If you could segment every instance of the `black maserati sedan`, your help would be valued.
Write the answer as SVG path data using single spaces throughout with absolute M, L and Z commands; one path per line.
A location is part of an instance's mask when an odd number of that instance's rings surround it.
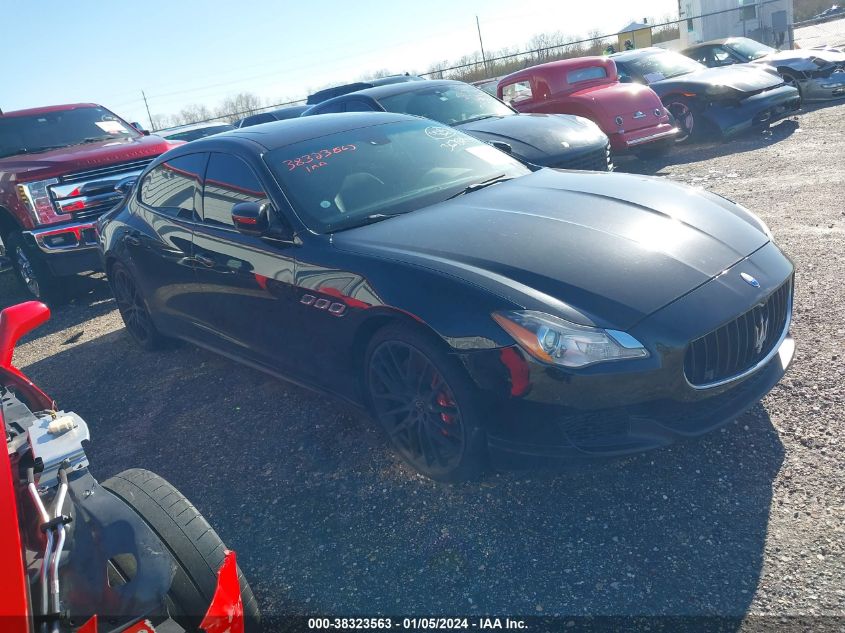
M 620 81 L 641 83 L 653 89 L 676 120 L 681 131 L 675 140 L 681 142 L 693 139 L 706 140 L 726 139 L 754 129 L 761 129 L 795 113 L 801 108 L 801 97 L 797 88 L 786 84 L 781 76 L 773 69 L 749 66 L 738 66 L 709 68 L 683 55 L 655 47 L 617 53 L 609 56 L 616 64 Z
M 790 329 L 794 267 L 773 242 L 765 223 L 743 207 L 714 194 L 652 177 L 528 167 L 509 155 L 452 128 L 422 118 L 386 113 L 349 113 L 279 121 L 224 133 L 176 148 L 150 163 L 122 204 L 101 219 L 99 229 L 104 266 L 127 330 L 144 349 L 156 348 L 170 337 L 180 338 L 291 381 L 338 396 L 372 413 L 403 460 L 430 478 L 452 481 L 475 476 L 487 466 L 639 452 L 718 427 L 756 403 L 782 377 L 794 355 Z
M 361 89 L 326 100 L 309 108 L 300 116 L 311 116 L 320 114 L 367 111 L 382 111 L 419 116 L 443 123 L 493 145 L 523 160 L 540 166 L 587 170 L 610 171 L 613 167 L 610 145 L 607 137 L 593 121 L 583 117 L 565 114 L 520 113 L 510 106 L 480 89 L 460 81 L 444 80 L 429 80 L 388 84 Z

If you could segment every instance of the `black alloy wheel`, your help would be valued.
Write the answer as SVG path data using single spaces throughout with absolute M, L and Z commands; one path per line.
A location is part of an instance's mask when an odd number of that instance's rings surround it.
M 483 467 L 486 445 L 469 379 L 459 366 L 425 337 L 409 329 L 391 327 L 377 334 L 370 346 L 366 364 L 366 379 L 372 411 L 402 459 L 419 472 L 433 479 L 444 481 L 461 481 L 477 475 Z
M 133 278 L 123 264 L 115 263 L 109 275 L 109 281 L 121 316 L 127 330 L 135 341 L 144 349 L 152 350 L 161 347 L 163 339 L 153 323 L 151 316 Z

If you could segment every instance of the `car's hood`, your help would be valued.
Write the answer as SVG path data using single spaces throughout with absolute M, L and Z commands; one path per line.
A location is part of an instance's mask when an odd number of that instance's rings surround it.
M 743 93 L 749 93 L 772 88 L 782 83 L 782 78 L 772 72 L 750 65 L 734 65 L 732 66 L 706 69 L 685 74 L 680 76 L 653 82 L 649 84 L 661 93 L 671 86 L 679 86 L 704 89 L 714 86 L 726 86 Z
M 830 64 L 845 64 L 845 53 L 834 49 L 799 49 L 797 50 L 790 50 L 778 51 L 757 59 L 754 63 L 764 63 L 776 66 L 786 66 L 798 70 L 816 70 Z M 814 59 L 822 60 L 822 65 L 815 64 Z
M 13 174 L 16 181 L 30 181 L 56 177 L 64 174 L 103 167 L 119 163 L 136 161 L 157 156 L 182 143 L 178 141 L 167 141 L 156 135 L 127 139 L 121 139 L 70 146 L 40 153 L 18 155 L 0 159 L 0 174 Z
M 488 118 L 463 124 L 459 123 L 453 126 L 485 142 L 499 141 L 509 144 L 515 154 L 531 162 L 542 165 L 556 165 L 568 155 L 589 148 L 604 147 L 608 141 L 606 135 L 592 122 L 584 118 L 571 115 L 547 114 L 514 114 L 506 116 Z
M 402 216 L 335 234 L 332 243 L 345 250 L 403 261 L 461 277 L 523 307 L 544 310 L 576 322 L 626 330 L 651 313 L 696 288 L 763 246 L 768 240 L 751 214 L 715 195 L 661 179 L 611 173 L 563 172 L 546 169 Z

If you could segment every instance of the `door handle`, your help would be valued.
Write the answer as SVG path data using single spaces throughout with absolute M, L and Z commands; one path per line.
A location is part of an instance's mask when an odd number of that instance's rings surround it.
M 197 262 L 202 265 L 210 268 L 215 266 L 215 261 L 211 258 L 207 256 L 200 254 L 195 254 L 193 259 Z

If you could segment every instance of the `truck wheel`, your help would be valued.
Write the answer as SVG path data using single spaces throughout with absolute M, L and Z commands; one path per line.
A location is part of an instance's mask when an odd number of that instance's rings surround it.
M 207 610 L 215 592 L 218 571 L 224 559 L 225 547 L 221 539 L 195 507 L 165 479 L 145 469 L 129 469 L 114 476 L 101 484 L 132 508 L 155 533 L 169 550 L 178 566 L 167 598 L 171 617 L 187 630 L 196 630 Z M 257 631 L 260 627 L 260 616 L 256 600 L 246 579 L 238 568 L 246 631 Z
M 21 233 L 17 231 L 13 231 L 6 236 L 6 254 L 9 259 L 19 281 L 22 285 L 34 298 L 44 301 L 48 301 L 57 298 L 58 292 L 58 285 L 55 277 L 46 265 L 41 261 L 37 252 L 25 242 Z

